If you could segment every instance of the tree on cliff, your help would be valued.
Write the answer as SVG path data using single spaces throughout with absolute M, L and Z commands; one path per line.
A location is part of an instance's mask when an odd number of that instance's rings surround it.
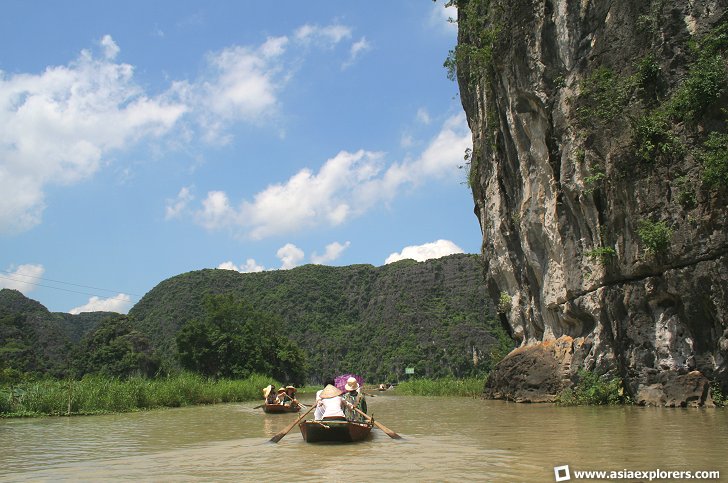
M 304 353 L 298 345 L 281 334 L 281 321 L 274 316 L 254 309 L 250 304 L 236 299 L 231 296 L 210 296 L 205 300 L 206 316 L 202 319 L 193 319 L 183 326 L 176 338 L 180 362 L 183 368 L 211 377 L 245 378 L 254 373 L 262 373 L 287 382 L 302 383 L 305 374 Z

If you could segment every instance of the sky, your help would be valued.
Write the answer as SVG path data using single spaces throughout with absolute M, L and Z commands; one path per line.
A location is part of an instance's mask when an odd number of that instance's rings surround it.
M 126 313 L 145 293 L 170 276 L 210 267 L 248 272 L 285 269 L 311 263 L 338 266 L 364 263 L 379 266 L 404 258 L 423 260 L 460 252 L 479 253 L 481 236 L 462 159 L 472 141 L 455 84 L 448 79 L 442 63 L 456 42 L 457 29 L 442 1 L 416 0 L 354 2 L 281 0 L 274 2 L 161 0 L 150 2 L 4 0 L 0 5 L 0 288 L 14 288 L 56 312 L 107 310 Z

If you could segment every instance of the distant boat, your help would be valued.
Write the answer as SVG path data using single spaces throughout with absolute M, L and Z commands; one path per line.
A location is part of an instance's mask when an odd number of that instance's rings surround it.
M 302 406 L 298 405 L 292 405 L 270 404 L 264 404 L 263 409 L 265 413 L 282 413 L 299 412 Z
M 300 423 L 299 427 L 304 440 L 311 443 L 316 442 L 354 442 L 363 440 L 370 436 L 373 423 L 363 423 L 348 421 L 328 420 L 316 421 L 308 420 Z

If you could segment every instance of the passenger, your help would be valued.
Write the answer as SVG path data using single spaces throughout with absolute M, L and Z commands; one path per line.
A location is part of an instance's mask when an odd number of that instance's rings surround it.
M 322 390 L 317 391 L 315 397 L 315 402 L 316 408 L 314 412 L 314 420 L 318 420 L 322 419 L 324 410 L 323 411 L 323 406 L 320 406 L 319 403 L 321 400 L 320 396 L 324 389 L 320 389 Z M 332 377 L 324 382 L 324 388 L 330 385 L 335 387 L 335 381 Z
M 355 411 L 354 408 L 360 409 L 362 412 L 367 413 L 367 405 L 366 400 L 361 390 L 359 383 L 355 377 L 349 377 L 345 385 L 346 392 L 343 397 L 344 400 L 350 404 L 346 411 L 346 417 L 351 421 L 361 422 L 367 420 L 364 416 Z
M 281 405 L 285 405 L 286 403 L 290 401 L 286 393 L 286 389 L 282 387 L 278 389 L 276 397 L 276 403 Z
M 275 389 L 273 385 L 270 385 L 263 389 L 263 393 L 265 400 L 265 404 L 276 404 L 276 393 L 274 389 Z
M 322 408 L 321 416 L 318 420 L 338 420 L 347 421 L 346 417 L 344 413 L 344 408 L 350 406 L 341 396 L 342 391 L 334 386 L 329 384 L 321 392 L 317 408 Z
M 294 406 L 300 406 L 300 404 L 296 399 L 295 397 L 296 393 L 296 389 L 293 385 L 288 385 L 285 389 L 287 397 L 290 399 L 290 405 Z

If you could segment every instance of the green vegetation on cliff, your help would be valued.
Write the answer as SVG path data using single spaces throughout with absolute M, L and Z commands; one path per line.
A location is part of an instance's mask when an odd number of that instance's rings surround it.
M 307 354 L 307 379 L 317 382 L 342 372 L 360 372 L 369 380 L 398 380 L 406 367 L 413 367 L 417 376 L 430 377 L 483 375 L 510 349 L 510 340 L 496 318 L 481 282 L 482 269 L 477 255 L 455 255 L 420 263 L 408 260 L 377 267 L 362 265 L 339 267 L 308 265 L 289 270 L 244 274 L 228 270 L 202 270 L 183 274 L 164 281 L 148 293 L 129 313 L 155 342 L 167 371 L 174 371 L 177 365 L 175 336 L 189 320 L 204 318 L 204 301 L 207 296 L 218 294 L 230 296 L 281 320 L 280 333 L 302 348 Z

